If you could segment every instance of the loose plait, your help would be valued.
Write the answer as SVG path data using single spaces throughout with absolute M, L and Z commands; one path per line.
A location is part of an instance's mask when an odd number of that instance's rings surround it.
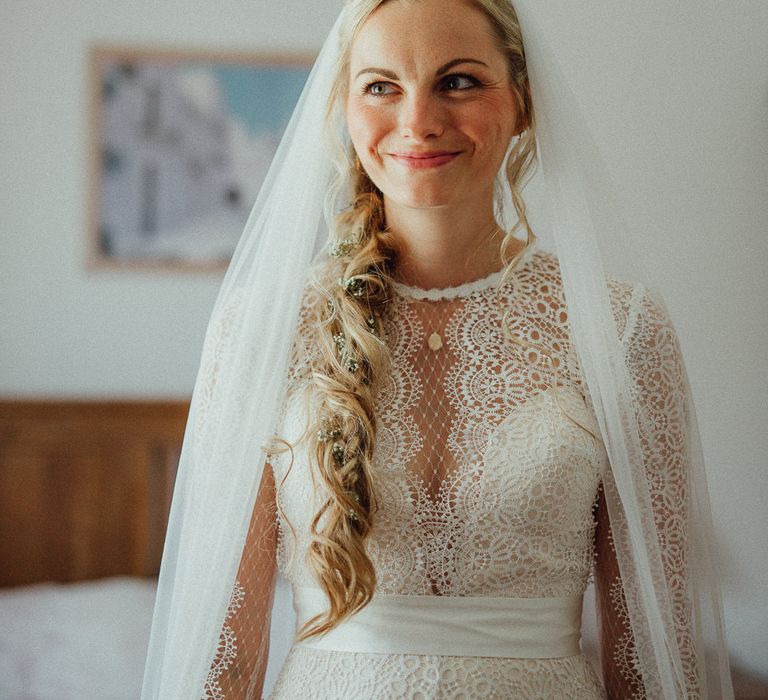
M 380 337 L 381 314 L 392 293 L 390 273 L 396 253 L 393 237 L 384 227 L 384 205 L 382 196 L 362 170 L 355 170 L 353 205 L 336 219 L 336 230 L 341 236 L 336 245 L 336 260 L 327 266 L 324 282 L 318 286 L 318 315 L 314 338 L 318 358 L 312 372 L 313 393 L 317 408 L 315 431 L 310 437 L 315 457 L 316 472 L 330 495 L 311 522 L 310 562 L 330 601 L 330 608 L 325 614 L 309 620 L 300 634 L 300 639 L 327 631 L 369 602 L 375 588 L 375 571 L 363 545 L 370 531 L 375 499 L 370 469 L 376 437 L 374 403 L 380 379 L 388 372 L 389 358 L 386 346 Z

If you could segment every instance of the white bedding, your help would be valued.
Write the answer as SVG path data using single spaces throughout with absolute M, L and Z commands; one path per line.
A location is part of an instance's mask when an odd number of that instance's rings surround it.
M 10 589 L 0 589 L 0 697 L 4 700 L 135 700 L 139 698 L 156 585 L 155 580 L 130 578 L 112 578 L 76 584 L 41 584 Z

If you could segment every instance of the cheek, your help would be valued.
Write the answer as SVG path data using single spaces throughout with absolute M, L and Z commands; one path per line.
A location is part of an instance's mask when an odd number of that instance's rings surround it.
M 504 96 L 501 100 L 498 96 L 494 98 L 481 100 L 473 104 L 471 110 L 464 114 L 464 123 L 466 130 L 472 134 L 480 148 L 494 152 L 500 149 L 506 150 L 514 134 L 517 114 L 517 108 L 511 97 Z
M 377 151 L 377 146 L 387 131 L 385 122 L 379 110 L 355 106 L 349 106 L 346 115 L 347 128 L 356 151 L 364 159 L 374 156 Z
M 513 136 L 513 130 L 505 121 L 482 124 L 481 132 L 477 132 L 477 142 L 476 159 L 477 167 L 486 173 L 495 175 L 501 166 Z

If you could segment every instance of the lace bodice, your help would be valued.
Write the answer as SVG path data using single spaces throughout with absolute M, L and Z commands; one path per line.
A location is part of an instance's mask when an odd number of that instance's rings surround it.
M 580 595 L 595 575 L 605 690 L 582 655 L 560 659 L 491 659 L 357 654 L 354 661 L 339 653 L 292 647 L 273 697 L 410 697 L 422 691 L 431 697 L 473 696 L 534 698 L 576 696 L 584 698 L 657 696 L 654 687 L 638 677 L 637 642 L 630 628 L 625 596 L 628 584 L 621 579 L 603 491 L 607 457 L 571 339 L 558 262 L 550 253 L 530 253 L 506 281 L 498 274 L 452 289 L 423 291 L 396 284 L 382 324 L 382 337 L 390 350 L 391 368 L 378 390 L 375 410 L 377 430 L 373 461 L 374 487 L 378 505 L 366 546 L 376 570 L 378 594 L 534 598 Z M 314 349 L 308 327 L 311 316 L 306 307 L 298 333 L 278 434 L 292 449 L 273 454 L 262 478 L 232 600 L 205 690 L 205 698 L 251 698 L 262 688 L 268 654 L 270 611 L 276 573 L 282 573 L 294 587 L 319 587 L 306 556 L 310 542 L 310 523 L 325 499 L 324 487 L 314 478 L 305 438 L 313 410 L 310 377 Z M 676 600 L 675 624 L 683 648 L 688 649 L 690 615 L 685 596 L 685 559 L 672 543 L 685 539 L 684 463 L 674 457 L 680 439 L 685 393 L 676 338 L 666 315 L 641 286 L 609 279 L 609 289 L 619 336 L 627 344 L 636 372 L 637 399 L 649 450 L 643 462 L 659 527 L 665 532 L 663 555 L 666 576 Z M 696 697 L 695 658 L 690 656 L 690 697 Z M 660 444 L 663 454 L 649 449 Z
M 379 505 L 368 545 L 381 593 L 462 596 L 568 596 L 584 591 L 592 562 L 593 509 L 604 455 L 601 442 L 564 416 L 562 410 L 596 433 L 597 429 L 584 400 L 574 356 L 570 351 L 563 302 L 553 295 L 555 264 L 540 253 L 533 268 L 530 260 L 497 290 L 500 274 L 454 289 L 424 292 L 399 285 L 384 325 L 384 336 L 392 357 L 392 369 L 380 393 L 376 410 L 378 434 L 374 456 L 375 486 Z M 279 566 L 295 585 L 317 585 L 305 562 L 310 521 L 325 495 L 312 489 L 307 457 L 298 448 L 293 455 L 279 454 L 273 461 L 282 515 L 294 528 L 281 521 Z M 297 445 L 306 425 L 301 391 L 294 391 L 285 419 L 286 440 Z M 515 346 L 504 337 L 502 319 L 509 309 L 508 326 L 530 344 L 552 350 L 552 359 L 534 349 Z M 559 359 L 562 386 L 554 390 L 552 362 Z M 439 333 L 443 345 L 434 351 L 427 342 L 433 333 Z

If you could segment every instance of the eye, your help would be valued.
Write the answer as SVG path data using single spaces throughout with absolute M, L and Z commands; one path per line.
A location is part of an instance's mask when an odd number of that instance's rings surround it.
M 454 74 L 444 78 L 443 83 L 443 87 L 448 90 L 463 90 L 475 87 L 480 84 L 478 80 L 471 76 L 460 74 Z
M 377 96 L 391 94 L 393 91 L 393 87 L 388 83 L 379 81 L 366 84 L 363 89 L 363 93 Z

